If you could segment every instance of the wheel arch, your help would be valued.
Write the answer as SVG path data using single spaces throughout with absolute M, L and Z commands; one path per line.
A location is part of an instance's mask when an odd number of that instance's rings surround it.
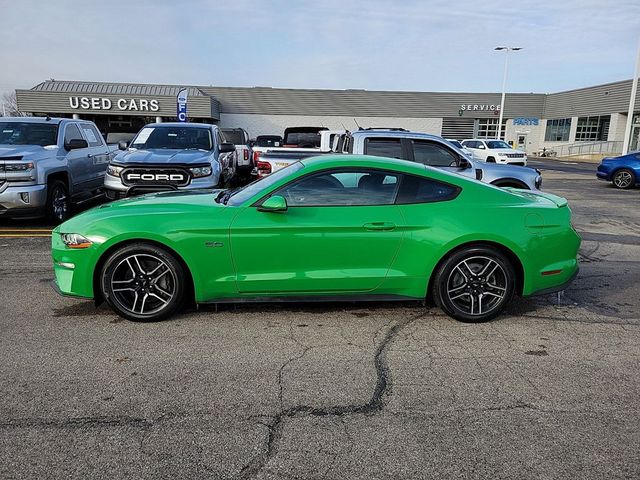
M 523 291 L 525 278 L 524 266 L 516 253 L 510 248 L 501 243 L 485 240 L 470 240 L 455 246 L 444 253 L 434 267 L 429 277 L 427 288 L 426 297 L 430 299 L 433 286 L 433 280 L 437 271 L 447 258 L 459 251 L 465 248 L 478 246 L 491 247 L 497 249 L 507 257 L 511 263 L 515 271 L 516 277 L 516 282 L 515 293 L 521 296 Z
M 93 272 L 92 282 L 95 305 L 100 305 L 104 300 L 100 287 L 100 277 L 104 264 L 112 253 L 121 248 L 131 244 L 142 243 L 146 243 L 165 250 L 169 253 L 174 256 L 176 260 L 180 263 L 186 273 L 187 279 L 185 298 L 195 303 L 195 284 L 193 278 L 193 272 L 182 256 L 173 248 L 164 243 L 149 238 L 139 237 L 141 238 L 127 239 L 115 242 L 102 252 L 96 263 Z
M 501 178 L 493 181 L 491 184 L 498 187 L 510 187 L 531 190 L 528 185 L 524 182 L 518 179 L 510 177 L 505 178 Z

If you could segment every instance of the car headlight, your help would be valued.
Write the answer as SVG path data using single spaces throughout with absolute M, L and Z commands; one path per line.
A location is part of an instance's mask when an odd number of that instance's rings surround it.
M 506 157 L 509 156 L 505 153 L 498 153 L 498 156 L 502 157 Z
M 7 172 L 23 172 L 31 170 L 34 168 L 33 162 L 21 162 L 19 163 L 6 163 L 4 166 L 4 170 Z
M 207 176 L 211 175 L 212 171 L 211 167 L 210 166 L 206 166 L 204 167 L 194 167 L 189 169 L 192 174 L 194 178 L 198 178 Z
M 119 166 L 109 164 L 107 168 L 107 174 L 112 175 L 110 176 L 120 177 L 120 174 L 124 168 Z
M 63 242 L 67 247 L 77 249 L 82 249 L 90 247 L 93 243 L 85 237 L 79 234 L 73 233 L 62 233 L 61 238 Z

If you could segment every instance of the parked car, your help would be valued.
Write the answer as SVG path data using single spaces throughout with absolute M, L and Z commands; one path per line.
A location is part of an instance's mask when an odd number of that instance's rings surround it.
M 235 145 L 236 149 L 235 165 L 236 175 L 239 181 L 244 181 L 249 180 L 253 167 L 252 153 L 248 133 L 243 128 L 220 128 L 221 131 L 226 141 Z
M 235 157 L 236 148 L 232 143 L 226 142 L 217 126 L 198 123 L 155 123 L 144 126 L 130 143 L 119 142 L 120 151 L 109 165 L 104 180 L 104 186 L 108 198 L 112 200 L 144 193 L 173 190 L 218 187 L 230 182 L 235 176 Z
M 596 174 L 598 179 L 607 181 L 611 181 L 616 188 L 625 189 L 629 189 L 640 183 L 640 151 L 636 151 L 628 154 L 616 157 L 611 157 L 603 158 L 600 165 L 597 168 Z
M 490 163 L 496 163 L 525 166 L 527 162 L 527 157 L 526 153 L 520 150 L 514 149 L 508 144 L 502 140 L 468 139 L 461 142 L 463 146 L 473 153 L 474 159 Z
M 105 205 L 86 212 L 56 228 L 51 237 L 56 286 L 63 294 L 106 301 L 117 314 L 137 322 L 159 320 L 173 315 L 186 300 L 201 303 L 289 300 L 419 300 L 431 295 L 444 312 L 459 320 L 472 322 L 487 321 L 498 315 L 515 294 L 527 296 L 564 289 L 578 272 L 577 254 L 581 239 L 571 226 L 567 200 L 551 194 L 499 188 L 413 162 L 376 157 L 327 155 L 303 160 L 240 189 L 216 191 L 206 190 L 158 193 Z M 256 256 L 256 243 L 268 254 Z
M 0 117 L 0 217 L 25 217 L 32 218 L 47 217 L 50 222 L 59 223 L 69 217 L 72 205 L 93 198 L 101 193 L 106 169 L 111 157 L 109 150 L 94 122 L 61 118 L 21 117 Z
M 460 141 L 453 139 L 446 139 L 446 140 L 467 155 L 467 157 L 473 159 L 473 152 L 467 148 L 462 145 Z

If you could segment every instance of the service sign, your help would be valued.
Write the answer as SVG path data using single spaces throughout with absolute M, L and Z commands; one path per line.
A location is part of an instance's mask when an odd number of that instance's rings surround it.
M 463 104 L 459 107 L 461 111 L 500 111 L 500 105 L 490 104 Z
M 69 104 L 72 109 L 91 110 L 108 110 L 131 111 L 138 111 L 142 112 L 146 111 L 157 112 L 159 109 L 159 102 L 155 99 L 128 99 L 122 98 L 118 99 L 114 99 L 102 97 L 79 97 L 69 97 Z

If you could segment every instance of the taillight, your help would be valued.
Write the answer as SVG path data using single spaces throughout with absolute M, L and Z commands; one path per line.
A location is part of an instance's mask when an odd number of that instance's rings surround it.
M 244 151 L 243 149 L 244 155 L 244 159 L 246 162 L 249 158 L 249 151 L 245 149 Z
M 258 159 L 261 156 L 262 152 L 258 151 L 254 151 L 253 154 L 253 160 L 256 165 L 258 161 Z
M 259 176 L 263 176 L 268 175 L 272 173 L 272 168 L 270 163 L 262 161 L 257 161 L 257 165 L 258 173 Z

